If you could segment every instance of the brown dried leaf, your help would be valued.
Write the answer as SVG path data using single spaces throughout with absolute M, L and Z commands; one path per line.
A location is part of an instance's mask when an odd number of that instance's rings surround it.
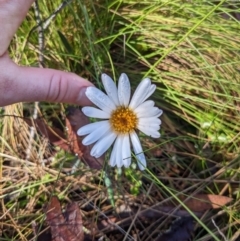
M 51 229 L 52 241 L 83 241 L 84 239 L 84 234 L 82 228 L 82 220 L 80 212 L 77 204 L 73 203 L 69 205 L 68 206 L 65 214 L 66 218 L 63 216 L 59 200 L 56 196 L 53 196 L 50 201 L 50 202 L 45 211 L 47 221 Z
M 68 136 L 69 144 L 70 142 L 70 147 L 73 153 L 78 155 L 82 158 L 84 162 L 92 168 L 99 169 L 101 169 L 103 165 L 104 160 L 104 156 L 100 157 L 101 158 L 96 158 L 90 155 L 90 151 L 93 145 L 85 146 L 82 143 L 82 137 L 77 136 L 77 130 L 81 127 L 89 123 L 89 119 L 77 108 L 72 107 L 69 112 L 70 112 L 66 119 L 66 124 Z
M 209 194 L 197 194 L 185 201 L 181 198 L 185 204 L 191 211 L 198 212 L 202 212 L 209 209 L 213 208 L 214 209 L 220 208 L 224 206 L 233 200 L 234 199 L 225 196 Z
M 99 158 L 91 157 L 90 152 L 93 145 L 87 146 L 82 145 L 82 137 L 77 136 L 77 130 L 81 127 L 89 123 L 89 119 L 77 108 L 72 107 L 68 109 L 69 113 L 66 119 L 67 138 L 65 135 L 60 129 L 53 127 L 49 127 L 47 123 L 42 119 L 38 119 L 33 121 L 30 119 L 25 119 L 25 121 L 29 126 L 33 126 L 45 137 L 54 145 L 59 147 L 64 150 L 72 153 L 79 156 L 84 162 L 92 168 L 97 169 L 101 169 L 103 165 L 104 159 L 104 155 Z
M 73 154 L 80 156 L 78 157 L 82 157 L 83 153 L 83 151 L 79 146 L 78 140 L 78 136 L 77 136 L 76 132 L 73 131 L 72 126 L 67 116 L 66 120 L 66 124 L 67 136 L 69 147 L 72 153 L 75 153 Z
M 68 228 L 69 228 L 71 232 L 75 234 L 75 238 L 79 238 L 76 240 L 83 240 L 84 238 L 84 236 L 82 224 L 82 217 L 78 206 L 76 203 L 72 203 L 68 205 L 65 212 L 65 219 L 66 219 L 68 224 Z
M 195 213 L 196 216 L 200 216 L 203 212 L 209 209 L 216 209 L 220 208 L 224 206 L 233 200 L 234 199 L 225 196 L 209 194 L 197 194 L 190 197 L 183 196 L 179 196 L 179 198 L 191 211 Z M 182 216 L 186 216 L 187 214 L 185 209 L 180 205 L 180 209 L 175 210 L 176 206 L 179 206 L 179 202 L 173 200 L 169 202 L 165 202 L 164 205 L 157 205 L 152 208 L 148 215 L 149 215 L 156 210 L 160 210 L 167 213 L 171 211 L 172 213 L 173 211 L 175 215 Z

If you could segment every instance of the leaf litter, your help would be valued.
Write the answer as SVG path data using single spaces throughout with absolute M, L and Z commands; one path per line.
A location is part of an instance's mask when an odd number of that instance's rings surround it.
M 67 112 L 68 114 L 65 119 L 66 133 L 56 127 L 50 127 L 43 119 L 39 119 L 31 121 L 30 119 L 25 119 L 25 122 L 30 126 L 34 125 L 38 132 L 40 132 L 44 137 L 48 139 L 50 143 L 59 148 L 63 150 L 71 153 L 77 156 L 86 164 L 91 168 L 100 170 L 103 166 L 104 156 L 97 158 L 91 156 L 90 153 L 92 146 L 84 146 L 82 143 L 82 138 L 76 134 L 78 129 L 83 126 L 89 123 L 89 118 L 85 116 L 79 108 L 69 107 Z
M 134 204 L 127 206 L 123 205 L 120 209 L 116 209 L 116 213 L 109 214 L 109 211 L 105 210 L 106 215 L 97 215 L 94 219 L 82 218 L 79 206 L 76 202 L 67 205 L 64 213 L 57 197 L 53 196 L 44 211 L 46 215 L 46 220 L 50 228 L 51 234 L 51 239 L 45 241 L 54 241 L 95 240 L 106 235 L 112 240 L 121 240 L 121 236 L 117 235 L 120 226 L 124 230 L 130 226 L 134 217 L 137 216 L 135 223 L 136 227 L 144 223 L 150 223 L 155 229 L 159 219 L 164 220 L 170 215 L 178 218 L 173 221 L 168 230 L 164 229 L 155 230 L 155 238 L 150 240 L 163 241 L 186 241 L 191 239 L 191 236 L 194 230 L 195 222 L 186 210 L 180 206 L 178 210 L 176 209 L 176 205 L 171 205 L 167 203 L 150 207 L 138 207 Z M 211 195 L 200 194 L 189 198 L 185 204 L 196 216 L 201 217 L 204 212 L 208 209 L 213 208 L 217 209 L 229 203 L 232 199 L 218 195 Z M 86 239 L 83 238 L 83 230 L 88 230 L 87 232 Z M 208 206 L 200 205 L 208 200 Z M 86 213 L 85 207 L 81 210 Z M 47 231 L 45 231 L 44 235 L 47 235 Z M 120 239 L 114 239 L 118 236 Z M 135 240 L 143 240 L 139 238 Z M 40 238 L 38 241 L 42 241 Z
M 149 228 L 152 224 L 157 234 L 150 240 L 173 240 L 178 237 L 185 238 L 190 238 L 194 228 L 193 222 L 189 215 L 188 211 L 181 207 L 176 201 L 160 203 L 154 205 L 142 206 L 137 208 L 132 205 L 119 212 L 113 211 L 112 206 L 106 206 L 100 214 L 95 211 L 96 215 L 94 219 L 86 220 L 85 215 L 83 218 L 83 223 L 90 231 L 90 236 L 92 236 L 92 240 L 94 240 L 104 236 L 110 237 L 110 240 L 120 240 L 126 234 L 118 235 L 120 228 L 125 230 L 125 233 L 131 225 L 134 217 L 137 216 L 135 224 L 136 230 L 139 230 L 136 240 L 141 240 L 141 232 L 144 231 L 149 232 Z M 87 164 L 93 168 L 101 169 L 103 161 L 103 157 L 99 160 L 93 159 L 90 158 L 89 149 L 82 145 L 79 137 L 75 134 L 77 129 L 82 125 L 84 125 L 89 122 L 78 108 L 70 108 L 66 120 L 66 132 L 63 131 L 55 127 L 51 127 L 41 119 L 35 120 L 34 124 L 37 130 L 51 142 L 55 146 L 65 151 L 68 151 L 81 157 Z M 188 194 L 186 197 L 182 196 L 178 198 L 199 218 L 207 210 L 220 208 L 228 204 L 232 199 L 226 196 L 205 194 L 198 194 L 192 195 Z M 159 228 L 153 223 L 160 219 L 164 221 L 167 217 L 173 215 L 176 217 L 176 221 L 166 227 L 161 227 Z M 65 229 L 70 224 L 66 221 L 68 216 L 64 211 L 59 217 L 59 223 L 67 222 Z M 52 227 L 50 231 L 58 241 L 59 232 L 62 236 L 62 230 L 58 230 L 58 228 Z M 32 121 L 25 121 L 28 125 L 32 125 Z M 71 236 L 74 231 L 66 231 Z M 57 210 L 61 210 L 59 205 L 56 205 Z M 91 226 L 94 226 L 94 230 L 91 230 Z M 137 201 L 133 198 L 132 203 Z M 145 229 L 141 226 L 145 224 Z M 47 221 L 51 227 L 48 218 Z M 84 200 L 87 197 L 83 196 Z M 89 200 L 89 195 L 86 199 Z
M 46 218 L 48 224 L 49 224 L 51 232 L 51 239 L 48 241 L 83 241 L 84 237 L 82 217 L 78 206 L 77 203 L 72 203 L 67 205 L 64 213 L 62 213 L 62 211 L 60 203 L 57 197 L 53 196 L 50 201 L 45 210 Z
M 178 241 L 190 240 L 192 234 L 194 230 L 194 220 L 184 208 L 175 201 L 160 203 L 152 206 L 137 208 L 134 205 L 123 208 L 122 210 L 103 217 L 99 215 L 96 221 L 81 221 L 80 212 L 76 203 L 67 207 L 65 212 L 62 213 L 60 204 L 57 198 L 53 196 L 47 209 L 45 210 L 47 223 L 49 224 L 52 238 L 53 241 L 62 241 L 75 240 L 76 233 L 82 233 L 77 240 L 83 240 L 83 231 L 82 224 L 89 228 L 92 241 L 106 233 L 111 240 L 121 240 L 121 237 L 113 233 L 119 232 L 119 227 L 125 229 L 130 226 L 133 218 L 137 215 L 135 226 L 137 227 L 143 223 L 151 223 L 151 220 L 156 220 L 161 219 L 169 215 L 174 215 L 178 218 L 171 224 L 168 230 L 160 228 L 153 239 L 157 241 Z M 98 159 L 91 157 L 90 153 L 91 147 L 83 146 L 80 137 L 76 135 L 77 130 L 82 126 L 89 123 L 89 119 L 77 108 L 72 107 L 68 109 L 68 114 L 65 121 L 66 129 L 65 133 L 61 130 L 55 127 L 50 127 L 47 123 L 40 119 L 34 121 L 35 126 L 38 131 L 49 140 L 49 142 L 65 151 L 71 152 L 79 157 L 88 165 L 92 168 L 102 169 L 104 157 Z M 195 215 L 199 217 L 207 210 L 221 208 L 233 200 L 227 196 L 204 194 L 196 194 L 192 196 L 179 196 L 179 198 Z M 120 239 L 113 239 L 110 237 L 119 237 Z M 72 225 L 77 230 L 68 227 Z M 28 125 L 32 124 L 27 120 Z M 71 218 L 76 216 L 76 219 Z M 138 238 L 137 240 L 142 240 Z

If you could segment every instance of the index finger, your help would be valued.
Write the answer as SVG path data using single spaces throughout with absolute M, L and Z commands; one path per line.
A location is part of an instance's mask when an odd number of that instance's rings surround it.
M 6 52 L 11 40 L 25 17 L 30 7 L 34 1 L 35 0 L 0 0 L 0 28 L 2 33 L 4 33 L 5 34 L 0 34 L 0 56 L 1 56 Z

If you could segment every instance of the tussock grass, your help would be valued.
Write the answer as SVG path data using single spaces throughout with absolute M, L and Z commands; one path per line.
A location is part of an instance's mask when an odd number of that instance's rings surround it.
M 30 144 L 30 131 L 22 116 L 32 116 L 34 107 L 32 103 L 18 104 L 6 107 L 1 112 L 1 149 L 0 153 L 1 171 L 1 204 L 0 213 L 4 240 L 29 240 L 33 235 L 31 222 L 44 223 L 43 207 L 53 193 L 57 194 L 62 202 L 77 201 L 83 210 L 83 215 L 96 223 L 98 215 L 109 215 L 119 206 L 127 203 L 133 203 L 139 207 L 143 205 L 151 207 L 157 204 L 163 204 L 166 199 L 177 200 L 180 193 L 189 196 L 198 193 L 209 193 L 234 197 L 234 202 L 227 208 L 206 212 L 201 220 L 189 211 L 195 218 L 197 224 L 194 240 L 222 240 L 219 229 L 229 241 L 238 239 L 239 219 L 239 152 L 240 76 L 239 69 L 240 57 L 239 52 L 240 40 L 239 36 L 240 22 L 234 18 L 233 11 L 239 12 L 240 5 L 234 2 L 234 8 L 226 1 L 215 3 L 200 1 L 141 1 L 84 1 L 76 0 L 67 5 L 51 20 L 45 30 L 44 64 L 48 67 L 74 72 L 90 80 L 101 88 L 100 73 L 105 72 L 117 79 L 122 71 L 129 75 L 133 89 L 144 76 L 150 77 L 158 87 L 154 97 L 158 106 L 164 110 L 161 139 L 155 140 L 141 136 L 148 160 L 149 170 L 143 173 L 132 170 L 123 171 L 121 175 L 113 170 L 96 172 L 81 166 L 74 175 L 66 174 L 65 167 L 73 164 L 76 160 L 63 151 L 55 152 L 47 140 L 36 132 Z M 38 33 L 32 30 L 36 23 L 31 10 L 14 39 L 10 48 L 11 56 L 18 64 L 34 66 L 38 66 Z M 51 125 L 57 124 L 64 129 L 64 116 L 65 106 L 58 104 L 41 103 L 37 113 Z M 60 1 L 51 2 L 43 0 L 39 2 L 41 11 L 42 19 L 47 19 L 56 9 Z M 169 227 L 171 219 L 169 215 L 164 215 L 161 222 L 155 227 L 155 235 Z M 131 238 L 131 230 L 123 229 L 117 224 L 120 240 Z M 154 236 L 143 235 L 137 240 L 154 240 Z M 133 234 L 137 229 L 135 219 L 132 220 Z M 151 233 L 151 226 L 143 230 Z M 213 218 L 217 226 L 212 225 Z M 106 176 L 110 183 L 106 184 Z M 180 207 L 184 205 L 180 200 Z M 108 203 L 114 203 L 114 207 Z
M 197 11 L 192 4 L 187 4 L 181 7 L 174 0 L 173 3 L 153 4 L 145 8 L 137 3 L 133 4 L 131 8 L 127 7 L 122 9 L 119 17 L 125 19 L 119 24 L 118 35 L 110 36 L 115 42 L 120 41 L 118 45 L 123 47 L 122 51 L 115 52 L 129 52 L 131 64 L 133 74 L 141 73 L 141 75 L 146 75 L 155 80 L 159 87 L 159 92 L 155 95 L 160 106 L 167 110 L 170 110 L 202 132 L 212 142 L 218 142 L 233 143 L 229 148 L 230 151 L 238 140 L 239 127 L 238 123 L 239 109 L 238 105 L 239 99 L 239 71 L 238 67 L 239 61 L 239 56 L 235 53 L 238 51 L 239 39 L 236 32 L 239 27 L 239 22 L 235 21 L 227 21 L 219 14 L 209 14 L 218 7 L 205 4 L 200 5 L 196 3 Z M 227 12 L 227 8 L 221 7 L 217 11 Z

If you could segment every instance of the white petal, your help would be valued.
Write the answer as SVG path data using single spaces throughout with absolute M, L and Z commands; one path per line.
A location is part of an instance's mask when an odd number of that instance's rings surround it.
M 117 149 L 116 164 L 118 168 L 121 168 L 123 165 L 123 160 L 122 156 L 123 152 L 122 154 L 123 139 L 123 135 L 119 135 L 118 137 L 118 141 L 116 145 Z
M 138 161 L 138 165 L 140 170 L 144 170 L 146 167 L 146 162 L 145 155 L 144 155 L 140 141 L 136 133 L 134 132 L 133 131 L 130 135 L 132 144 L 133 146 L 134 152 Z
M 128 135 L 124 135 L 123 139 L 122 150 L 122 154 L 123 164 L 127 169 L 130 166 L 131 162 L 131 157 L 130 142 L 129 135 L 127 134 Z
M 151 95 L 153 95 L 151 94 L 155 91 L 156 87 L 155 85 L 150 85 L 145 91 L 142 96 L 139 100 L 138 104 L 136 105 L 138 106 L 142 103 Z
M 116 165 L 117 155 L 118 145 L 117 144 L 118 136 L 115 142 L 111 153 L 110 160 L 110 166 L 114 167 Z
M 151 107 L 153 108 L 146 109 L 141 111 L 137 113 L 137 117 L 139 118 L 144 117 L 151 117 L 160 116 L 162 114 L 162 110 L 157 107 Z
M 163 114 L 163 110 L 159 109 L 159 113 L 154 117 L 159 117 Z
M 135 91 L 132 97 L 131 101 L 129 105 L 130 108 L 134 109 L 140 105 L 143 101 L 142 100 L 143 98 L 146 94 L 146 90 L 148 90 L 150 88 L 151 82 L 149 78 L 146 78 L 142 80 Z
M 102 128 L 97 128 L 82 140 L 83 145 L 89 145 L 97 141 L 105 135 L 110 131 L 111 127 L 109 123 L 110 122 L 105 122 L 107 123 L 103 123 L 105 124 L 100 127 Z
M 114 144 L 112 152 L 110 158 L 110 164 L 113 168 L 116 164 L 118 168 L 122 167 L 122 150 L 123 136 L 119 135 L 116 140 Z
M 146 89 L 145 89 L 144 93 L 142 95 L 138 100 L 136 104 L 136 108 L 137 107 L 141 104 L 155 91 L 156 87 L 155 85 L 151 85 Z
M 118 96 L 120 105 L 128 106 L 130 98 L 131 93 L 131 89 L 130 84 L 128 77 L 125 73 L 122 73 L 119 79 L 118 86 Z
M 143 112 L 154 106 L 155 103 L 153 102 L 155 101 L 149 100 L 144 102 L 135 109 L 134 112 L 137 113 Z
M 105 123 L 109 123 L 109 121 L 105 120 L 107 121 L 101 121 L 89 124 L 86 125 L 80 128 L 77 132 L 78 135 L 81 136 L 86 135 L 92 132 L 96 129 L 102 129 L 102 127 L 103 127 L 107 124 Z
M 152 134 L 151 132 L 149 136 L 153 138 L 160 138 L 161 134 L 158 132 L 152 132 Z
M 156 131 L 160 130 L 160 125 L 156 124 L 147 124 L 141 125 L 143 124 L 138 124 L 137 128 L 140 130 L 142 130 L 140 128 L 147 130 L 147 129 Z
M 160 136 L 160 134 L 157 129 L 153 128 L 148 127 L 150 126 L 145 127 L 147 126 L 140 126 L 139 124 L 138 128 L 139 130 L 148 136 L 155 138 L 159 138 Z
M 141 125 L 145 125 L 150 124 L 159 125 L 161 124 L 161 120 L 159 118 L 155 117 L 147 117 L 145 118 L 139 118 L 138 123 Z
M 89 86 L 86 91 L 86 95 L 91 102 L 92 102 L 101 109 L 105 112 L 109 113 L 110 114 L 116 107 L 115 105 L 108 96 L 101 91 L 95 87 Z
M 147 98 L 153 94 L 156 89 L 156 85 L 152 84 L 148 90 L 146 94 L 146 95 L 142 101 L 142 102 L 146 100 Z
M 116 106 L 119 106 L 118 94 L 116 85 L 112 79 L 112 78 L 105 74 L 101 74 L 103 75 L 101 76 L 103 84 L 107 94 L 111 100 L 115 103 Z
M 116 137 L 116 134 L 113 132 L 109 132 L 108 134 L 101 139 L 95 144 L 91 150 L 90 154 L 95 157 L 97 158 L 101 156 L 102 154 L 106 152 L 107 149 L 111 146 L 114 141 Z
M 108 113 L 93 107 L 84 107 L 83 106 L 82 111 L 86 116 L 95 118 L 106 119 L 110 118 L 110 114 Z

